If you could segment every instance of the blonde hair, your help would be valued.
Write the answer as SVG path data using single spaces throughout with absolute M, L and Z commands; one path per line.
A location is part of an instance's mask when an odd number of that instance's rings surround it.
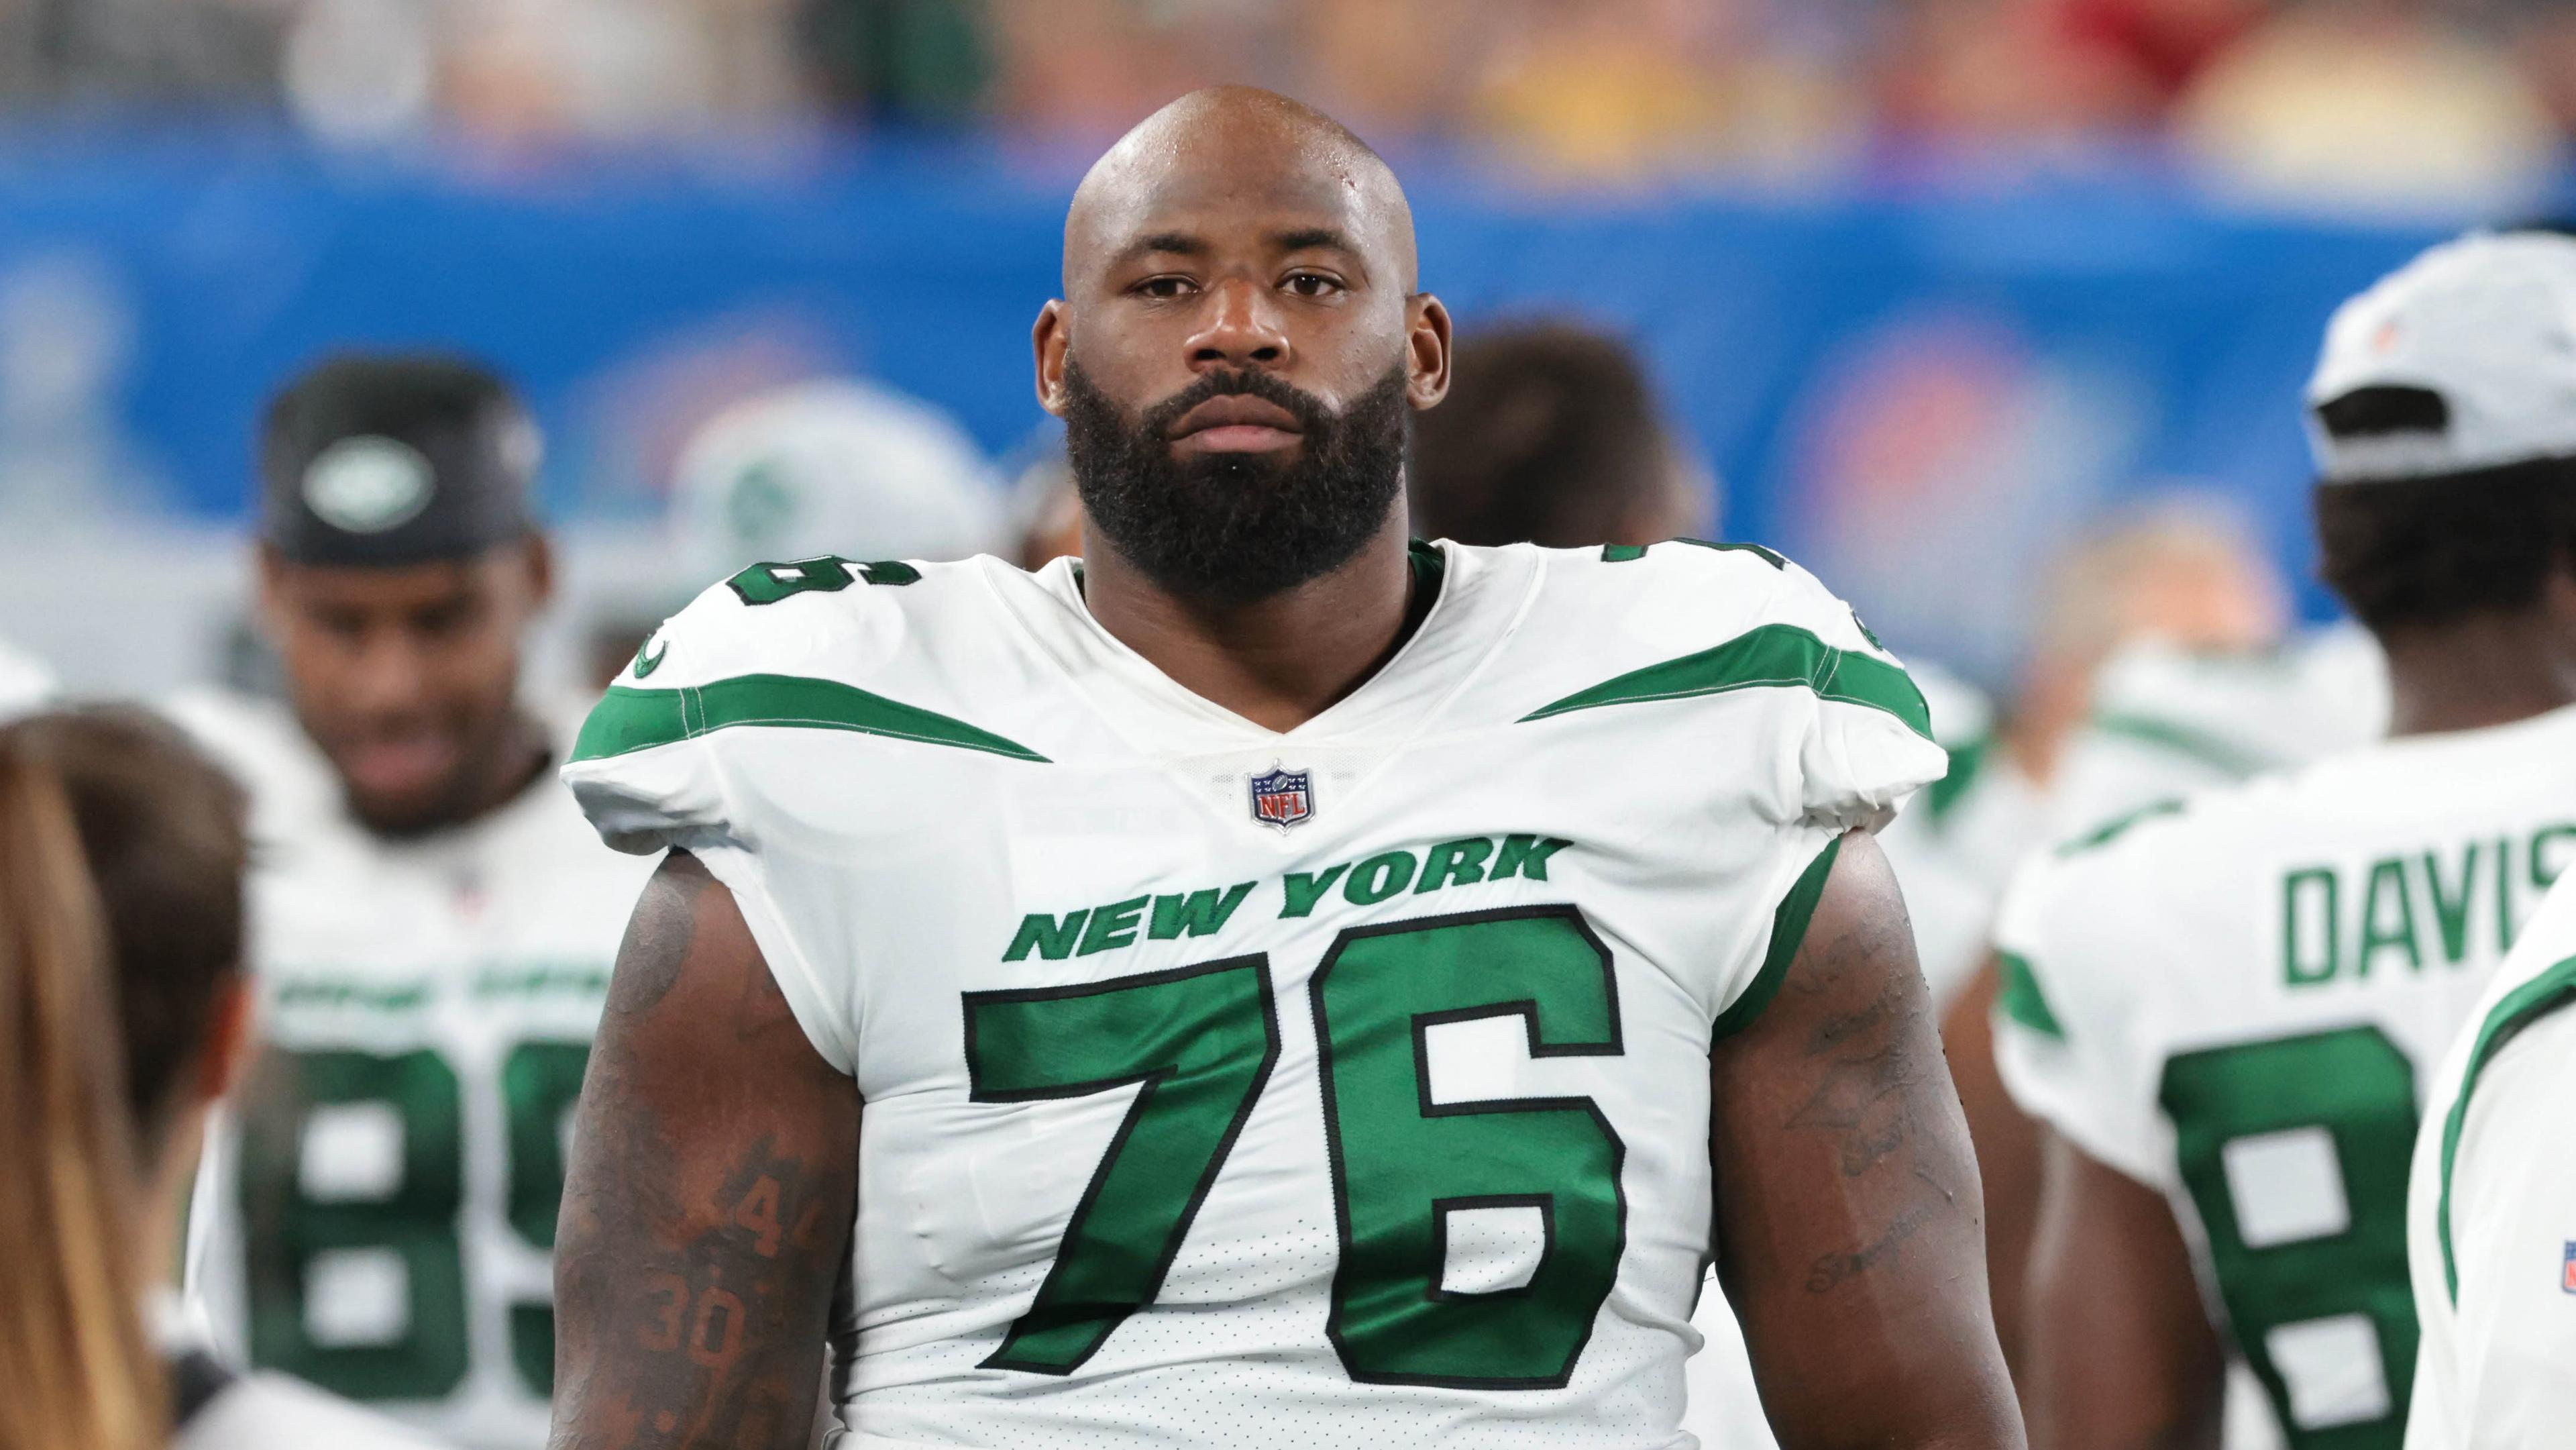
M 55 771 L 0 733 L 0 1247 L 0 1450 L 151 1450 L 167 1437 L 167 1404 L 161 1366 L 140 1321 L 148 1271 L 137 1255 L 135 1218 L 145 1188 L 111 973 L 108 932 L 69 795 Z

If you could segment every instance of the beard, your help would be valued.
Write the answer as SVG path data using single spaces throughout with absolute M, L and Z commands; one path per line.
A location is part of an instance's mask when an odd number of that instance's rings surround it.
M 1064 381 L 1068 463 L 1089 521 L 1118 553 L 1166 591 L 1192 601 L 1235 605 L 1266 598 L 1330 573 L 1351 559 L 1385 524 L 1401 493 L 1408 424 L 1405 368 L 1401 362 L 1338 413 L 1311 395 L 1268 373 L 1241 369 L 1211 373 L 1146 410 L 1133 426 L 1070 358 Z M 1185 413 L 1214 397 L 1255 396 L 1291 412 L 1303 433 L 1291 455 L 1222 453 L 1175 457 L 1168 432 Z

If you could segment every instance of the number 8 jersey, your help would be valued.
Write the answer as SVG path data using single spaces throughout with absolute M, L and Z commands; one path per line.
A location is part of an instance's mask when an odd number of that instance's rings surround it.
M 1944 767 L 1916 691 L 1842 603 L 1768 550 L 1676 544 L 1577 551 L 1416 546 L 1416 583 L 1435 599 L 1416 635 L 1357 691 L 1294 731 L 1270 732 L 1180 689 L 1091 620 L 1073 560 L 1031 575 L 991 559 L 924 567 L 824 559 L 749 568 L 665 625 L 587 724 L 566 778 L 612 845 L 692 850 L 730 888 L 809 1040 L 864 1096 L 856 1232 L 836 1345 L 842 1446 L 987 1445 L 1681 1445 L 1682 1364 L 1711 1231 L 1709 1051 L 1777 988 L 1843 829 L 1878 820 Z
M 1997 930 L 2003 981 L 1997 1017 L 1997 1062 L 2019 1103 L 2092 1158 L 2168 1195 L 2198 1258 L 2214 1311 L 2264 1390 L 2291 1450 L 2397 1450 L 2418 1350 L 2406 1259 L 2406 1185 L 2418 1118 L 2435 1067 L 2539 898 L 2576 855 L 2576 707 L 2500 727 L 2395 739 L 2291 772 L 2146 812 L 2032 862 L 2005 897 Z

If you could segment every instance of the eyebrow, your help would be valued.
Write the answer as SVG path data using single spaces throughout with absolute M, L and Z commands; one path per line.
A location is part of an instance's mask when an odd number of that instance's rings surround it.
M 1273 238 L 1274 245 L 1283 251 L 1291 252 L 1322 248 L 1336 249 L 1348 252 L 1356 250 L 1340 231 L 1326 227 L 1315 227 L 1280 233 Z
M 1127 255 L 1134 256 L 1163 253 L 1185 256 L 1203 256 L 1211 249 L 1204 239 L 1189 234 L 1176 232 L 1161 232 L 1143 237 L 1125 249 Z

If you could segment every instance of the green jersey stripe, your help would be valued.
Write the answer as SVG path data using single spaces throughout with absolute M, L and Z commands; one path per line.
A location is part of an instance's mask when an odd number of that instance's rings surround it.
M 2456 1097 L 2445 1120 L 2441 1144 L 2439 1195 L 2435 1228 L 2442 1255 L 2446 1289 L 2454 1304 L 2457 1299 L 2458 1279 L 2452 1239 L 2450 1205 L 2454 1163 L 2472 1093 L 2482 1070 L 2509 1041 L 2532 1023 L 2576 1001 L 2576 957 L 2567 957 L 2511 991 L 2493 1008 L 2479 1028 Z
M 984 752 L 1042 764 L 1046 758 L 1013 741 L 949 717 L 835 682 L 799 676 L 754 674 L 669 690 L 613 686 L 584 722 L 571 758 L 574 763 L 610 758 L 694 738 L 728 727 L 755 726 L 840 730 Z
M 2281 762 L 2242 747 L 2219 736 L 2179 722 L 2130 713 L 2113 713 L 2094 718 L 2089 727 L 2100 733 L 2151 745 L 2191 758 L 2225 775 L 2240 779 L 2277 767 Z
M 2004 1016 L 2033 1032 L 2061 1041 L 2067 1038 L 2063 1026 L 2048 1002 L 2028 958 L 1999 950 L 1996 954 L 1999 981 L 1996 1009 Z
M 1784 624 L 1762 625 L 1714 648 L 1633 671 L 1558 700 L 1522 718 L 1523 723 L 1602 706 L 1694 697 L 1758 687 L 1808 688 L 1820 698 L 1878 709 L 1890 714 L 1928 741 L 1932 738 L 1928 706 L 1904 669 L 1864 653 L 1832 647 L 1804 628 Z
M 1841 837 L 1831 839 L 1793 884 L 1776 909 L 1769 947 L 1753 982 L 1715 1019 L 1713 1038 L 1724 1038 L 1750 1024 L 1776 995 L 1807 930 L 1839 848 Z

